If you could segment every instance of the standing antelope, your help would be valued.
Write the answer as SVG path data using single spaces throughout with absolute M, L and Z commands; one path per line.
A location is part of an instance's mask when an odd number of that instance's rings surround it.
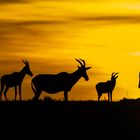
M 99 101 L 102 94 L 104 93 L 108 93 L 108 101 L 112 101 L 112 93 L 114 89 L 116 83 L 116 79 L 119 77 L 115 75 L 119 74 L 117 73 L 112 73 L 111 78 L 111 80 L 109 80 L 106 82 L 99 82 L 96 86 L 96 88 L 98 96 L 98 101 Z
M 34 100 L 38 100 L 39 97 L 42 91 L 44 91 L 50 94 L 54 94 L 59 92 L 62 91 L 64 92 L 64 101 L 68 101 L 68 93 L 72 88 L 78 81 L 82 76 L 87 82 L 89 80 L 88 76 L 86 72 L 86 70 L 90 69 L 92 67 L 86 67 L 85 62 L 84 60 L 80 59 L 76 59 L 76 61 L 80 63 L 81 67 L 79 66 L 78 65 L 78 69 L 72 73 L 62 72 L 54 75 L 52 74 L 40 74 L 36 76 L 33 78 L 31 83 L 32 89 L 35 95 L 33 99 Z
M 23 62 L 25 65 L 21 71 L 19 72 L 14 72 L 11 74 L 3 75 L 1 78 L 1 87 L 0 96 L 0 100 L 2 100 L 2 95 L 3 89 L 4 91 L 5 100 L 7 101 L 7 99 L 6 94 L 8 90 L 10 87 L 14 87 L 15 89 L 15 99 L 16 101 L 17 91 L 17 85 L 19 89 L 19 92 L 20 100 L 22 100 L 21 95 L 21 86 L 24 78 L 26 74 L 31 75 L 29 76 L 33 76 L 33 75 L 30 69 L 29 64 L 27 61 L 28 60 L 23 60 Z M 4 89 L 5 88 L 5 91 Z

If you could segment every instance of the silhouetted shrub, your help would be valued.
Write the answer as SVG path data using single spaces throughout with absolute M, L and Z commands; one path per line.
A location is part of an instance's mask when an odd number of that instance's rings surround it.
M 43 99 L 43 101 L 55 101 L 55 100 L 48 96 L 45 96 Z

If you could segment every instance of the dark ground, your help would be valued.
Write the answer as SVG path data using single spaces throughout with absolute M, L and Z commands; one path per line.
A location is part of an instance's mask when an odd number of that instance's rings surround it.
M 136 100 L 125 100 L 117 102 L 112 102 L 82 101 L 70 101 L 66 103 L 62 101 L 40 101 L 36 102 L 30 101 L 21 101 L 23 102 L 15 101 L 17 102 L 12 101 L 6 102 L 4 101 L 0 102 L 0 134 L 4 136 L 5 138 L 10 135 L 13 140 L 18 134 L 20 136 L 19 139 L 21 138 L 28 139 L 29 135 L 33 139 L 37 138 L 42 139 L 66 139 L 64 140 L 71 139 L 97 139 L 135 139 L 140 137 L 140 100 L 138 99 Z

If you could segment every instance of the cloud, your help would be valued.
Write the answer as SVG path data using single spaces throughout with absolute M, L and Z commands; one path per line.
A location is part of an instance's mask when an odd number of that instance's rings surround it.
M 0 4 L 15 3 L 24 3 L 28 1 L 29 0 L 0 0 Z
M 54 20 L 50 21 L 44 20 L 30 20 L 28 21 L 24 21 L 12 23 L 14 25 L 24 26 L 28 25 L 26 26 L 33 25 L 41 25 L 39 24 L 43 25 L 43 24 L 47 25 L 60 24 L 67 23 L 64 21 Z
M 66 2 L 67 1 L 67 2 L 70 1 L 71 2 L 71 1 L 74 1 L 75 2 L 75 1 L 84 1 L 84 0 L 0 0 L 0 4 L 8 4 L 8 3 L 26 3 L 31 1 L 34 2 L 34 1 L 46 1 L 46 2 L 49 2 L 50 1 L 52 2 L 53 1 L 53 2 Z M 93 0 L 87 0 L 87 1 L 93 1 Z M 97 0 L 94 0 L 94 1 L 97 1 Z M 100 0 L 101 2 L 102 0 Z M 99 0 L 98 0 L 99 1 Z
M 18 47 L 24 44 L 28 41 L 30 41 L 27 43 L 30 43 L 34 41 L 35 42 L 40 38 L 42 37 L 43 33 L 43 28 L 40 28 L 39 25 L 45 25 L 60 24 L 60 22 L 58 21 L 40 21 L 42 20 L 34 21 L 19 21 L 1 20 L 0 23 L 0 44 L 1 48 L 0 49 L 4 51 L 5 49 L 7 52 L 7 46 L 9 49 L 9 47 L 13 49 L 11 50 L 17 50 L 16 46 L 18 46 Z M 50 32 L 52 31 L 46 30 L 45 29 L 45 34 L 48 34 L 49 37 L 52 34 L 54 34 Z M 12 48 L 12 43 L 14 46 L 14 48 Z M 26 48 L 25 46 L 24 48 Z M 26 42 L 25 41 L 26 39 Z
M 140 23 L 140 15 L 136 16 L 134 15 L 132 16 L 92 16 L 78 17 L 73 18 L 73 20 L 82 21 L 89 21 L 89 22 L 93 21 L 97 22 L 95 21 L 102 22 L 109 22 L 124 23 Z

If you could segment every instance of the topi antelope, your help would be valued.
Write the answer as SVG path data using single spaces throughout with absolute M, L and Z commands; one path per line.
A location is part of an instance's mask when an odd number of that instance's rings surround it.
M 117 73 L 112 73 L 111 80 L 109 80 L 106 82 L 99 82 L 96 86 L 96 88 L 98 96 L 98 101 L 99 101 L 101 96 L 102 96 L 103 93 L 108 93 L 108 101 L 112 101 L 112 93 L 114 89 L 116 83 L 116 79 L 119 77 L 115 75 L 119 74 Z
M 92 67 L 86 67 L 85 62 L 84 60 L 80 59 L 76 59 L 76 61 L 82 66 L 78 66 L 78 69 L 72 73 L 63 72 L 53 75 L 55 74 L 40 74 L 36 76 L 33 78 L 31 83 L 32 89 L 35 95 L 33 98 L 33 100 L 38 100 L 39 97 L 42 91 L 46 92 L 50 94 L 54 94 L 63 91 L 64 93 L 64 101 L 68 101 L 68 93 L 72 88 L 78 81 L 82 76 L 87 82 L 89 78 L 86 72 L 86 71 Z
M 17 91 L 17 87 L 19 88 L 19 92 L 20 100 L 22 100 L 21 95 L 21 86 L 24 78 L 26 74 L 31 75 L 29 76 L 33 76 L 33 75 L 30 69 L 29 64 L 27 61 L 28 60 L 23 60 L 23 62 L 25 65 L 21 71 L 19 72 L 14 72 L 11 74 L 3 75 L 1 78 L 1 87 L 0 96 L 0 100 L 2 100 L 2 93 L 4 89 L 4 96 L 6 101 L 7 99 L 7 98 L 6 94 L 8 90 L 10 87 L 14 87 L 15 89 L 15 99 L 16 101 Z

